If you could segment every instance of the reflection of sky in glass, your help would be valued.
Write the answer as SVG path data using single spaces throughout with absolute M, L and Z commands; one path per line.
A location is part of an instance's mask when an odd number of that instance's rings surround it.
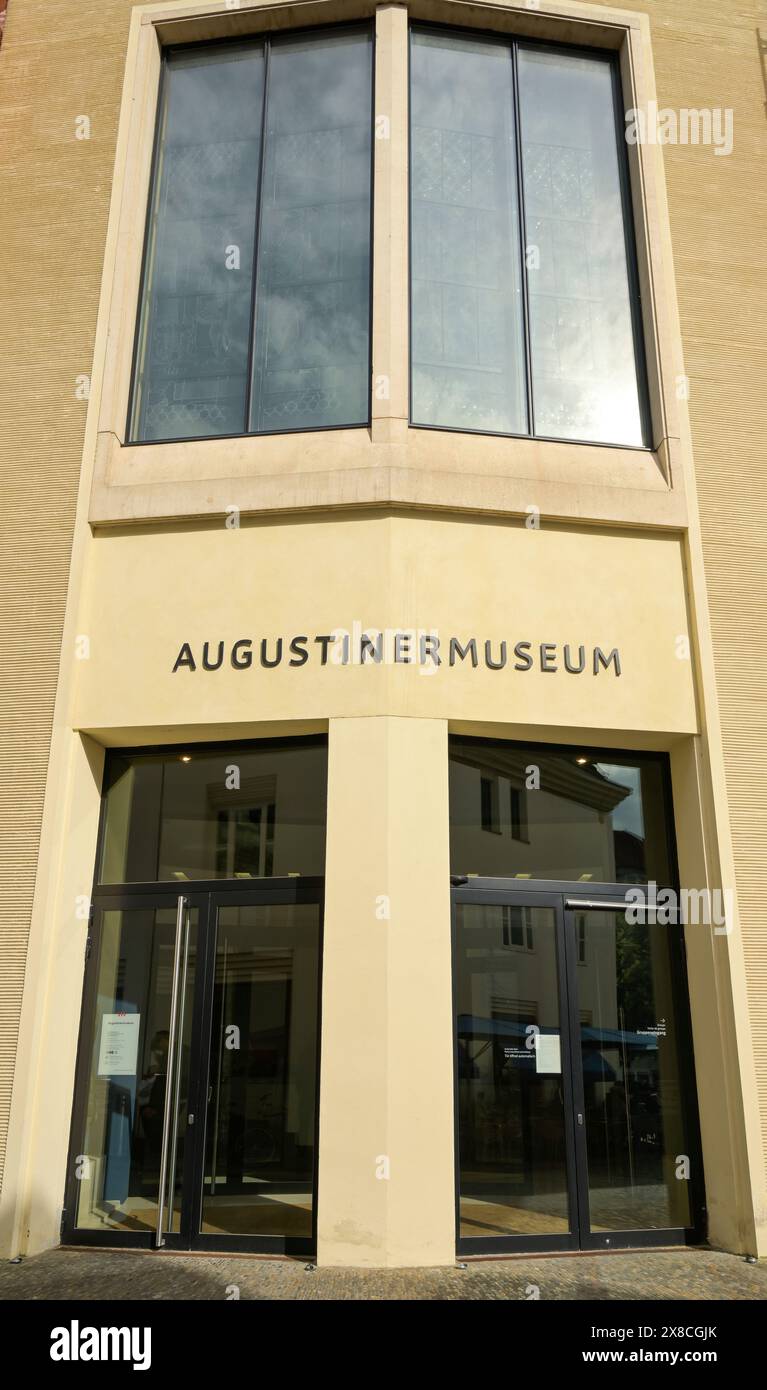
M 598 763 L 594 766 L 598 772 L 609 781 L 617 786 L 630 788 L 630 795 L 624 798 L 612 813 L 612 823 L 614 831 L 625 830 L 642 839 L 644 838 L 644 828 L 641 791 L 641 768 Z
M 516 207 L 511 52 L 506 43 L 414 32 L 411 50 L 411 203 L 413 419 L 419 423 L 471 429 L 521 433 L 527 430 L 523 361 L 518 224 Z
M 252 269 L 262 106 L 263 50 L 260 44 L 171 55 L 167 61 L 161 121 L 162 136 L 147 262 L 147 286 L 141 332 L 134 430 L 143 439 L 177 438 L 242 432 L 244 424 Z
M 258 430 L 363 423 L 368 419 L 369 335 L 371 45 L 368 33 L 272 40 L 260 237 L 252 428 Z M 250 320 L 263 101 L 264 46 L 252 43 L 173 54 L 167 62 L 139 348 L 132 432 L 143 439 L 183 438 L 245 432 Z
M 366 33 L 284 40 L 274 46 L 271 59 L 257 294 L 252 414 L 252 429 L 269 430 L 363 423 L 368 419 L 371 45 Z
M 522 49 L 519 54 L 521 120 L 528 244 L 540 246 L 540 267 L 529 271 L 535 433 L 607 443 L 642 445 L 643 441 L 637 388 L 610 65 L 602 60 Z

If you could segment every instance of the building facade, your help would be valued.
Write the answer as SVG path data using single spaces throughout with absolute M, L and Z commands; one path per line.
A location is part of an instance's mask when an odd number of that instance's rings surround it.
M 0 59 L 4 175 L 2 299 L 10 344 L 2 409 L 7 637 L 0 1064 L 0 1232 L 9 1255 L 58 1243 L 300 1253 L 337 1265 L 441 1265 L 469 1253 L 626 1247 L 705 1240 L 734 1252 L 765 1254 L 767 1079 L 763 890 L 767 836 L 763 497 L 767 300 L 759 270 L 765 164 L 765 52 L 756 7 L 647 0 L 635 5 L 335 0 L 296 3 L 10 0 Z

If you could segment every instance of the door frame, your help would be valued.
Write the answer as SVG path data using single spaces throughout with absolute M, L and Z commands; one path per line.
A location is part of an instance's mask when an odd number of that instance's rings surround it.
M 682 1104 L 692 1167 L 690 1182 L 691 1226 L 592 1233 L 589 1218 L 589 1190 L 586 1127 L 576 1125 L 576 1114 L 585 1115 L 584 1089 L 579 1028 L 575 915 L 578 911 L 607 911 L 625 907 L 627 888 L 645 890 L 645 884 L 593 883 L 451 875 L 451 920 L 455 1142 L 455 1198 L 456 1248 L 459 1255 L 574 1250 L 581 1251 L 697 1244 L 706 1238 L 705 1190 L 683 929 L 677 915 L 669 934 L 673 997 L 681 1066 L 686 1084 L 682 1088 Z M 557 958 L 565 1115 L 565 1159 L 571 1230 L 567 1235 L 468 1237 L 460 1235 L 460 1163 L 456 907 L 460 902 L 556 908 Z
M 189 909 L 197 909 L 197 965 L 192 1007 L 188 1111 L 202 1118 L 190 1143 L 185 1141 L 181 1187 L 182 1199 L 179 1232 L 167 1233 L 162 1248 L 170 1250 L 311 1254 L 316 1248 L 317 1221 L 321 1022 L 324 914 L 324 877 L 295 876 L 250 881 L 236 880 L 183 880 L 177 884 L 149 883 L 100 886 L 94 891 L 89 924 L 80 1014 L 70 1135 L 60 1238 L 65 1245 L 157 1250 L 155 1233 L 81 1229 L 75 1225 L 78 1185 L 75 1161 L 85 1126 L 91 1065 L 90 1030 L 95 1015 L 101 947 L 99 915 L 108 910 L 176 909 L 180 897 L 186 898 Z M 206 1138 L 208 1072 L 211 1052 L 212 991 L 215 967 L 218 906 L 251 906 L 304 903 L 318 906 L 317 1024 L 315 1058 L 315 1110 L 311 1237 L 202 1235 L 199 1231 Z
M 579 1195 L 575 1181 L 575 1111 L 572 1092 L 571 1037 L 567 1024 L 568 987 L 564 943 L 564 917 L 562 897 L 546 887 L 537 892 L 523 885 L 510 893 L 507 880 L 493 879 L 461 878 L 451 875 L 452 889 L 451 896 L 452 984 L 453 1007 L 455 1215 L 458 1254 L 482 1254 L 499 1253 L 500 1249 L 511 1252 L 534 1251 L 573 1251 L 579 1249 Z M 558 981 L 565 1141 L 565 1170 L 571 1230 L 564 1234 L 464 1237 L 460 1235 L 460 1094 L 458 1035 L 457 908 L 462 904 L 528 906 L 553 909 Z
M 200 1065 L 197 1072 L 196 1112 L 205 1117 L 205 1123 L 200 1125 L 194 1149 L 194 1168 L 189 1180 L 190 1221 L 191 1248 L 196 1251 L 312 1255 L 316 1249 L 317 1237 L 321 1021 L 324 906 L 324 878 L 297 878 L 264 880 L 256 895 L 240 881 L 220 883 L 209 893 L 206 938 L 205 981 L 203 987 L 203 1007 L 200 1025 Z M 215 975 L 218 928 L 217 914 L 220 906 L 252 906 L 301 903 L 318 906 L 317 1027 L 315 1045 L 315 1104 L 312 1188 L 312 1228 L 310 1237 L 254 1235 L 203 1234 L 199 1229 L 202 1210 L 207 1126 L 207 1098 L 212 1050 L 213 984 Z

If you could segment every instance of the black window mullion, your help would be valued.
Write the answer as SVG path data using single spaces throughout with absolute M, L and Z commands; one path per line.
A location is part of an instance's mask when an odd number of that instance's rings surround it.
M 256 209 L 251 280 L 251 300 L 245 405 L 244 434 L 253 433 L 251 416 L 252 410 L 253 378 L 255 343 L 255 327 L 263 198 L 263 184 L 267 130 L 268 94 L 270 67 L 271 41 L 268 37 L 264 41 L 264 64 L 259 161 L 257 177 Z
M 531 339 L 530 334 L 530 317 L 527 254 L 527 222 L 525 205 L 521 121 L 517 57 L 518 45 L 516 41 L 511 42 L 512 84 L 514 107 L 515 155 L 517 181 L 518 217 L 521 263 L 522 313 L 525 359 L 527 431 L 530 436 L 535 436 Z

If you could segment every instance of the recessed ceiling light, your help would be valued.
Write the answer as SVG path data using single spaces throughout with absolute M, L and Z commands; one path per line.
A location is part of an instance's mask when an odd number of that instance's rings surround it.
M 181 755 L 180 760 L 185 763 L 191 762 L 191 755 Z
M 576 760 L 577 764 L 584 765 L 588 763 L 588 758 L 584 757 L 577 757 Z

